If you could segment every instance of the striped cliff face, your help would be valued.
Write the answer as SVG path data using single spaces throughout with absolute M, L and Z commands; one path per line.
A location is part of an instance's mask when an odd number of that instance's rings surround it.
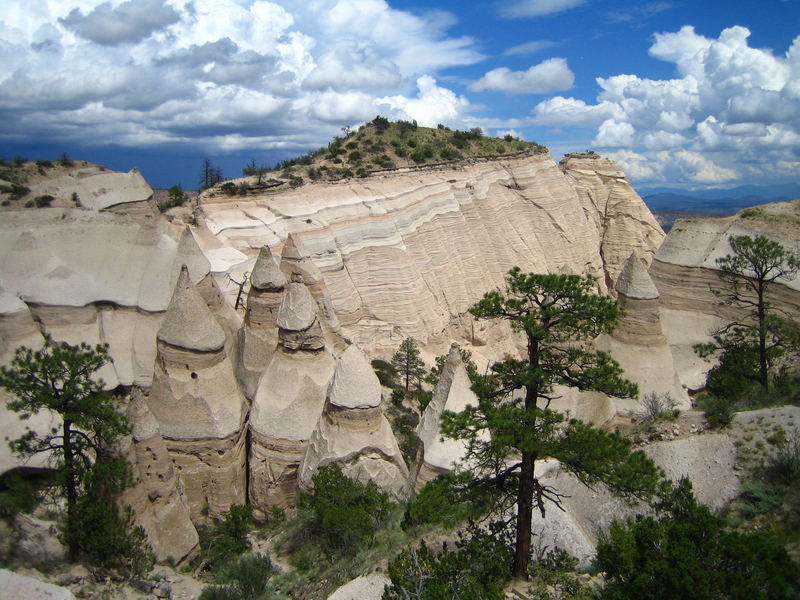
M 601 158 L 568 158 L 557 167 L 548 154 L 509 159 L 466 162 L 457 167 L 400 171 L 345 182 L 314 184 L 279 193 L 230 198 L 204 196 L 201 201 L 208 228 L 220 243 L 254 258 L 258 247 L 264 244 L 279 252 L 292 234 L 291 245 L 316 267 L 323 279 L 332 308 L 346 335 L 366 347 L 375 340 L 377 329 L 397 329 L 423 343 L 453 328 L 470 328 L 463 314 L 484 292 L 503 285 L 505 273 L 515 264 L 530 272 L 556 272 L 566 266 L 574 273 L 595 275 L 601 292 L 610 291 L 625 261 L 635 248 L 649 262 L 665 235 L 615 163 Z

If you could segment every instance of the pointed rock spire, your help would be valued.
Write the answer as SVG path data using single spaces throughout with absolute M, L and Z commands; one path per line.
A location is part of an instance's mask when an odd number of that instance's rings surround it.
M 186 265 L 189 272 L 191 281 L 195 283 L 199 282 L 210 271 L 210 263 L 206 257 L 195 239 L 189 226 L 186 226 L 180 236 L 176 253 L 175 261 L 179 264 Z
M 225 333 L 202 298 L 191 283 L 187 266 L 183 265 L 169 305 L 157 335 L 158 340 L 176 347 L 202 352 L 216 351 L 224 347 L 225 339 Z
M 304 284 L 292 281 L 288 287 L 286 295 L 278 311 L 277 324 L 280 329 L 291 331 L 303 331 L 310 328 L 317 319 L 317 305 L 309 291 Z
M 337 362 L 333 378 L 328 391 L 328 401 L 335 406 L 347 409 L 357 409 L 374 408 L 380 406 L 382 397 L 380 383 L 366 356 L 356 345 L 351 345 L 342 354 Z
M 659 293 L 650 276 L 637 250 L 634 250 L 624 264 L 622 270 L 615 286 L 618 293 L 632 299 L 650 300 L 659 298 Z
M 283 272 L 288 276 L 294 273 L 300 274 L 308 286 L 314 286 L 322 283 L 323 279 L 319 269 L 308 256 L 308 253 L 295 235 L 290 233 L 286 240 L 282 250 L 280 267 Z
M 265 245 L 261 249 L 257 258 L 251 274 L 251 285 L 260 290 L 278 292 L 283 290 L 287 284 L 287 279 L 275 260 L 269 247 Z

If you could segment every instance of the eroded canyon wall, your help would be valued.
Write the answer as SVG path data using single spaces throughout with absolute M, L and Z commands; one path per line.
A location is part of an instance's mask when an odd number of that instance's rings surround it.
M 557 167 L 547 153 L 519 158 L 478 162 L 448 169 L 424 169 L 338 183 L 322 183 L 281 193 L 231 198 L 204 196 L 202 203 L 207 227 L 222 243 L 252 257 L 264 243 L 278 252 L 290 234 L 322 273 L 335 313 L 347 334 L 367 348 L 374 340 L 395 343 L 397 337 L 413 337 L 424 344 L 434 338 L 467 337 L 471 323 L 465 310 L 487 290 L 502 286 L 505 273 L 515 264 L 528 271 L 555 272 L 567 266 L 572 272 L 597 276 L 600 291 L 608 292 L 632 250 L 637 248 L 648 263 L 665 236 L 653 217 L 613 162 L 599 157 L 569 158 Z M 251 262 L 238 268 L 253 268 Z

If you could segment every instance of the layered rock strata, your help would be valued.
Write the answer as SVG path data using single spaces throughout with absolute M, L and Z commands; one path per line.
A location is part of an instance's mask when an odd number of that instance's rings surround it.
M 126 413 L 132 426 L 132 433 L 126 453 L 133 467 L 136 485 L 124 491 L 121 500 L 133 510 L 136 524 L 143 527 L 157 560 L 164 561 L 170 557 L 179 562 L 197 552 L 199 537 L 190 517 L 189 509 L 181 490 L 182 486 L 173 466 L 168 450 L 157 423 L 144 400 L 136 395 L 132 400 Z
M 421 443 L 421 450 L 418 459 L 419 466 L 411 486 L 417 493 L 426 483 L 442 473 L 452 471 L 458 461 L 465 457 L 466 447 L 464 440 L 444 439 L 440 432 L 442 415 L 444 411 L 460 412 L 470 405 L 477 406 L 478 402 L 476 395 L 470 389 L 471 384 L 462 359 L 458 344 L 453 344 L 451 348 L 430 402 L 423 413 L 417 428 L 417 435 Z
M 207 514 L 216 518 L 225 513 L 232 504 L 242 504 L 245 499 L 245 430 L 243 426 L 247 411 L 246 402 L 238 387 L 231 362 L 225 348 L 226 334 L 189 279 L 188 269 L 183 268 L 170 303 L 158 333 L 157 358 L 153 383 L 147 403 L 156 420 L 182 481 L 193 521 L 197 521 Z
M 468 337 L 472 324 L 465 311 L 487 290 L 503 287 L 505 273 L 515 264 L 530 272 L 555 272 L 567 264 L 576 273 L 598 276 L 602 292 L 616 277 L 634 247 L 651 257 L 663 238 L 663 231 L 611 161 L 569 161 L 559 169 L 547 154 L 520 158 L 475 162 L 448 169 L 434 169 L 369 177 L 362 180 L 306 186 L 284 193 L 227 200 L 203 198 L 208 227 L 222 241 L 246 253 L 255 244 L 279 247 L 291 232 L 295 249 L 303 247 L 302 256 L 309 258 L 322 274 L 333 308 L 348 336 L 365 346 L 395 346 L 399 337 L 413 337 L 425 345 L 431 337 L 453 335 Z
M 24 302 L 38 328 L 62 342 L 108 343 L 112 361 L 100 374 L 109 388 L 134 385 L 147 387 L 151 384 L 156 353 L 156 335 L 183 263 L 188 266 L 190 278 L 205 297 L 219 305 L 220 312 L 227 310 L 221 303 L 218 289 L 209 276 L 209 265 L 189 231 L 175 232 L 163 218 L 139 222 L 127 216 L 83 210 L 54 208 L 6 212 L 0 224 L 0 280 L 7 293 Z M 16 300 L 16 323 L 21 318 L 31 326 Z
M 662 321 L 682 383 L 689 388 L 702 388 L 710 364 L 698 358 L 692 349 L 695 344 L 709 341 L 711 332 L 722 324 L 742 316 L 741 309 L 721 303 L 719 293 L 727 289 L 718 276 L 716 260 L 731 253 L 728 237 L 736 235 L 764 235 L 779 242 L 787 248 L 800 253 L 800 200 L 789 203 L 776 203 L 745 210 L 732 217 L 721 219 L 687 219 L 677 221 L 652 263 L 650 274 L 659 291 Z M 800 277 L 796 276 L 792 281 L 776 281 L 769 291 L 769 303 L 790 314 L 800 314 Z
M 566 177 L 573 183 L 583 205 L 587 209 L 587 216 L 602 233 L 599 248 L 609 289 L 613 294 L 613 283 L 617 280 L 623 265 L 634 250 L 642 253 L 645 261 L 649 264 L 665 236 L 657 221 L 627 180 L 624 174 L 613 161 L 597 156 L 568 156 L 561 161 L 559 166 Z
M 258 518 L 263 518 L 268 508 L 274 506 L 288 507 L 294 504 L 297 493 L 297 472 L 312 433 L 322 413 L 327 388 L 334 371 L 334 359 L 326 349 L 317 314 L 317 305 L 308 290 L 301 282 L 291 282 L 277 312 L 278 346 L 260 380 L 253 401 L 249 422 L 250 435 L 249 484 L 250 501 L 256 510 Z
M 276 349 L 278 341 L 278 329 L 277 325 L 278 313 L 288 281 L 275 261 L 268 246 L 263 246 L 260 252 L 250 276 L 250 289 L 247 297 L 244 323 L 238 334 L 238 347 L 240 355 L 237 365 L 237 375 L 246 397 L 251 400 L 255 397 L 258 381 L 264 371 Z
M 408 471 L 390 425 L 382 411 L 381 386 L 365 355 L 357 346 L 352 345 L 337 359 L 335 373 L 328 389 L 323 412 L 311 436 L 299 472 L 299 487 L 307 491 L 313 489 L 312 477 L 320 466 L 336 463 L 340 465 L 344 474 L 352 479 L 365 483 L 371 480 L 380 488 L 398 499 L 405 497 L 408 478 Z
M 94 165 L 87 165 L 76 170 L 70 171 L 60 176 L 46 179 L 32 187 L 32 192 L 36 194 L 47 194 L 57 198 L 71 199 L 77 197 L 80 206 L 97 211 L 105 211 L 138 216 L 154 216 L 159 213 L 153 198 L 153 190 L 136 168 L 131 169 L 128 173 L 113 172 Z

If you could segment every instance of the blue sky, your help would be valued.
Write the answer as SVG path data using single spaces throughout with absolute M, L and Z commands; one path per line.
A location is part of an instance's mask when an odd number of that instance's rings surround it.
M 237 0 L 6 0 L 0 20 L 0 157 L 55 158 L 63 152 L 122 171 L 137 165 L 153 185 L 195 187 L 201 158 L 208 156 L 233 178 L 250 158 L 267 165 L 324 144 L 344 126 L 356 126 L 378 114 L 459 128 L 481 127 L 491 135 L 510 133 L 548 146 L 557 161 L 564 152 L 592 149 L 616 159 L 637 187 L 669 186 L 689 189 L 798 181 L 800 173 L 800 0 L 661 0 L 638 2 L 583 0 L 442 1 L 326 0 L 291 1 Z

